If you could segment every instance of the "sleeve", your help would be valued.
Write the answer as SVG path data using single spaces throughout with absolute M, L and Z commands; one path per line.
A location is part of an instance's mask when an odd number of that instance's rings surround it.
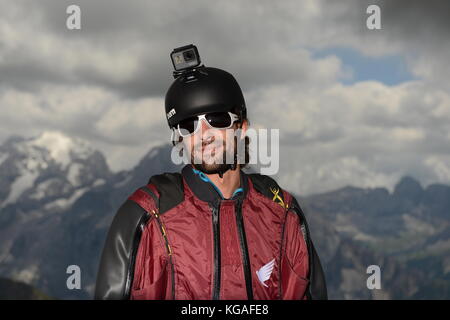
M 302 243 L 293 246 L 290 253 L 291 259 L 294 259 L 294 270 L 296 268 L 295 263 L 297 263 L 297 272 L 301 272 L 307 268 L 303 265 L 308 263 L 308 270 L 307 274 L 308 284 L 308 288 L 306 292 L 306 298 L 314 300 L 324 300 L 328 299 L 325 275 L 322 265 L 314 245 L 304 213 L 294 196 L 291 203 L 290 211 L 296 213 L 297 218 L 296 223 L 299 231 L 292 234 L 301 235 L 302 241 L 298 239 L 293 243 Z M 307 259 L 302 255 L 306 247 Z M 301 257 L 303 262 L 300 262 L 299 257 Z M 302 276 L 306 273 L 301 273 L 300 276 Z
M 309 269 L 309 259 L 307 245 L 301 227 L 299 217 L 293 211 L 289 211 L 286 218 L 284 234 L 284 240 L 285 248 L 281 263 L 282 277 L 281 275 L 282 299 L 287 300 L 295 300 L 306 299 L 307 295 L 306 294 L 309 283 L 308 277 Z
M 113 300 L 124 299 L 129 299 L 133 277 L 135 260 L 141 237 L 144 228 L 149 219 L 149 216 L 146 211 L 133 201 L 128 199 L 118 210 L 113 220 L 107 235 L 100 261 L 97 275 L 94 299 L 109 299 Z

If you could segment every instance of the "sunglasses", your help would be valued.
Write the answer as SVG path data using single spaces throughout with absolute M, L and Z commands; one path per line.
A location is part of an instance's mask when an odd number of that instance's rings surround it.
M 240 119 L 236 114 L 229 112 L 214 112 L 212 113 L 204 114 L 192 117 L 185 119 L 178 123 L 176 127 L 179 133 L 183 137 L 187 137 L 195 134 L 199 130 L 200 126 L 201 120 L 204 119 L 207 125 L 212 129 L 226 129 L 231 128 L 234 123 Z

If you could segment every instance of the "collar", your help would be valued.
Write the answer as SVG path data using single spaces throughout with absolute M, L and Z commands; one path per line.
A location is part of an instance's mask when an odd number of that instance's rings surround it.
M 196 197 L 203 201 L 212 203 L 221 200 L 231 200 L 242 199 L 246 196 L 248 189 L 248 179 L 246 174 L 241 170 L 240 173 L 240 186 L 234 192 L 231 198 L 229 199 L 224 198 L 221 192 L 209 178 L 202 172 L 197 170 L 189 164 L 184 166 L 181 172 L 181 174 Z

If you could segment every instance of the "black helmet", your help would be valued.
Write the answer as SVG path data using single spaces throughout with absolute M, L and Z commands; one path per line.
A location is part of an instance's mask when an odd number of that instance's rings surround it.
M 213 112 L 231 111 L 237 114 L 241 120 L 246 118 L 246 107 L 244 98 L 240 87 L 233 75 L 223 70 L 216 68 L 201 66 L 192 71 L 181 75 L 174 81 L 168 90 L 165 97 L 165 109 L 169 127 L 172 128 L 181 121 L 185 119 L 196 115 Z

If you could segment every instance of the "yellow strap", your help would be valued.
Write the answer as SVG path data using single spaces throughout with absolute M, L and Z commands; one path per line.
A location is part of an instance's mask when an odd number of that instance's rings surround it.
M 172 255 L 172 250 L 168 242 L 166 231 L 162 221 L 160 219 L 160 225 L 163 236 L 167 242 L 166 241 L 166 246 L 169 252 L 169 255 Z M 152 212 L 157 219 L 158 217 L 158 215 L 156 211 L 154 210 L 152 210 Z

